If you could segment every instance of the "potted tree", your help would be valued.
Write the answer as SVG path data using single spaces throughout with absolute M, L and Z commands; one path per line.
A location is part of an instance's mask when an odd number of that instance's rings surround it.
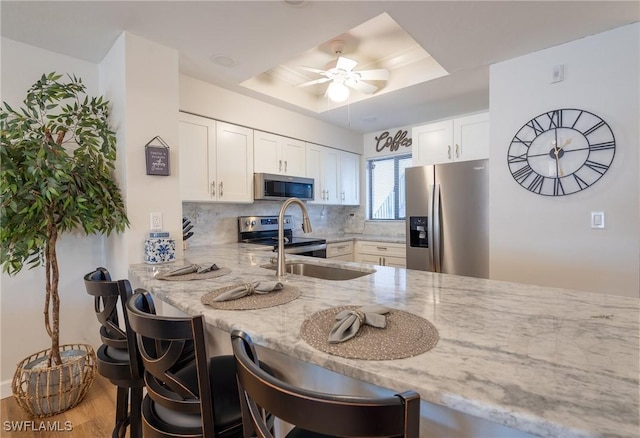
M 116 156 L 115 134 L 108 125 L 109 102 L 100 97 L 88 97 L 82 79 L 70 75 L 62 81 L 62 75 L 51 73 L 41 77 L 28 91 L 22 108 L 15 109 L 5 102 L 0 111 L 1 146 L 0 151 L 0 239 L 0 262 L 4 272 L 14 276 L 25 267 L 45 266 L 44 326 L 51 339 L 51 348 L 35 354 L 20 363 L 13 380 L 12 388 L 18 404 L 38 417 L 59 413 L 72 407 L 82 400 L 93 380 L 95 369 L 95 354 L 90 346 L 74 345 L 60 345 L 59 319 L 60 313 L 58 256 L 56 252 L 56 243 L 62 233 L 79 230 L 86 234 L 120 232 L 128 225 L 123 199 L 113 173 Z

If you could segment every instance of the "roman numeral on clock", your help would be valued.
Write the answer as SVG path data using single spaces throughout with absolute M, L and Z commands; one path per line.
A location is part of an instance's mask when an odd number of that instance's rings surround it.
M 563 195 L 565 194 L 565 192 L 561 181 L 560 178 L 556 178 L 555 180 L 554 178 L 554 190 L 553 192 L 554 196 Z
M 519 155 L 508 155 L 508 163 L 513 163 L 526 162 L 527 160 L 526 153 Z
M 544 177 L 538 174 L 528 186 L 528 190 L 540 194 L 542 190 L 542 186 L 544 181 Z
M 591 134 L 595 131 L 601 127 L 605 125 L 605 122 L 601 120 L 600 122 L 599 122 L 583 133 L 586 137 L 587 136 Z
M 604 164 L 599 163 L 589 160 L 587 160 L 584 164 L 584 165 L 598 173 L 602 175 L 605 173 L 609 166 Z
M 555 110 L 546 114 L 550 118 L 549 123 L 550 121 L 549 129 L 557 128 L 562 127 L 562 110 Z
M 537 136 L 546 130 L 542 127 L 542 125 L 536 120 L 538 119 L 534 119 L 529 122 L 526 125 L 534 131 L 536 136 Z
M 524 181 L 533 173 L 533 169 L 527 164 L 527 165 L 514 172 L 512 172 L 513 177 L 520 183 Z
M 615 141 L 610 141 L 608 142 L 604 142 L 590 145 L 589 148 L 590 151 L 597 151 L 602 150 L 615 149 Z

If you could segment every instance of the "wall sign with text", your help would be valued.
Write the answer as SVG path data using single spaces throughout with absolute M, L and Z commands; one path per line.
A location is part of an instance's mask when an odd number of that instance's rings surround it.
M 412 139 L 408 137 L 407 138 L 408 132 L 407 130 L 398 130 L 396 134 L 392 137 L 388 131 L 383 132 L 379 136 L 375 137 L 376 143 L 376 152 L 381 152 L 388 148 L 390 152 L 398 151 L 402 147 L 410 147 L 412 144 Z
M 156 136 L 145 145 L 146 169 L 147 175 L 153 175 L 170 176 L 170 150 L 168 146 L 161 137 Z M 154 146 L 150 144 L 157 140 L 162 144 L 159 146 Z

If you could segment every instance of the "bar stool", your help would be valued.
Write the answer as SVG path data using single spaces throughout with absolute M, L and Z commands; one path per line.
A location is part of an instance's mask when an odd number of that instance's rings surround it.
M 107 269 L 101 267 L 84 276 L 85 287 L 88 294 L 94 297 L 94 305 L 97 318 L 101 325 L 100 330 L 102 344 L 97 351 L 97 368 L 99 373 L 117 387 L 115 425 L 112 434 L 112 438 L 121 438 L 125 436 L 127 427 L 130 426 L 130 438 L 142 438 L 141 407 L 144 384 L 141 361 L 133 333 L 129 327 L 127 311 L 125 305 L 126 301 L 132 294 L 131 286 L 128 280 L 112 281 Z M 118 316 L 118 302 L 121 306 L 123 311 L 123 329 Z
M 151 295 L 143 289 L 137 289 L 126 305 L 132 330 L 136 334 L 144 368 L 144 377 L 147 389 L 142 405 L 143 430 L 145 438 L 164 437 L 194 437 L 221 438 L 242 437 L 242 417 L 233 356 L 208 357 L 204 316 L 188 317 L 170 317 L 158 316 L 151 312 L 153 301 Z
M 264 371 L 259 364 L 256 351 L 249 335 L 239 330 L 233 330 L 231 334 L 232 345 L 236 363 L 238 382 L 242 396 L 245 437 L 273 438 L 269 423 L 269 414 L 296 426 L 285 437 L 290 438 L 369 437 L 396 437 L 419 438 L 420 396 L 414 391 L 407 391 L 390 397 L 380 398 L 357 397 L 322 393 L 299 388 L 284 382 Z

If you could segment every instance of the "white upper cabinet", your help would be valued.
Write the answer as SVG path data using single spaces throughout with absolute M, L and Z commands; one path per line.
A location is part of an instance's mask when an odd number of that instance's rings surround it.
M 179 113 L 179 147 L 180 191 L 182 201 L 231 202 L 248 203 L 253 202 L 253 130 L 247 128 L 188 114 Z
M 314 199 L 313 203 L 329 205 L 359 205 L 359 155 L 318 145 L 307 143 L 306 162 L 306 176 L 314 179 Z
M 356 154 L 343 151 L 340 151 L 340 185 L 341 203 L 344 205 L 359 205 L 360 203 L 359 199 L 360 191 L 359 179 L 360 171 L 360 156 Z
M 438 164 L 456 161 L 466 161 L 478 159 L 484 159 L 489 157 L 489 113 L 483 113 L 429 124 L 413 128 L 412 132 L 413 140 L 413 166 L 423 165 Z
M 255 131 L 254 138 L 254 172 L 260 172 L 296 176 L 305 176 L 306 170 L 306 149 L 305 142 L 290 138 L 260 131 Z

